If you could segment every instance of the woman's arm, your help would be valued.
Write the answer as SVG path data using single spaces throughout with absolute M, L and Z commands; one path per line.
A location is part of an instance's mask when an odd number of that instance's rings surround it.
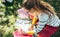
M 53 16 L 55 15 L 51 15 L 49 21 L 48 19 L 48 23 L 47 24 L 53 27 L 59 27 L 60 24 L 60 20 L 57 15 Z
M 38 15 L 39 20 L 37 28 L 35 29 L 35 33 L 37 33 L 43 30 L 43 29 L 47 23 L 48 19 L 49 19 L 49 15 L 48 15 L 44 13 L 40 14 L 42 15 Z

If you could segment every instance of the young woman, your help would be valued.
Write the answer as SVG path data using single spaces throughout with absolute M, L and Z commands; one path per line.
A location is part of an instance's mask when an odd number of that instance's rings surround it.
M 24 0 L 23 5 L 22 5 L 22 8 L 18 10 L 19 19 L 21 20 L 20 18 L 24 19 L 23 18 L 26 18 L 26 20 L 29 19 L 29 18 L 32 19 L 34 17 L 37 16 L 39 20 L 37 22 L 36 28 L 34 29 L 34 32 L 35 34 L 38 34 L 38 37 L 49 37 L 53 35 L 57 31 L 60 23 L 60 21 L 58 17 L 56 14 L 53 7 L 52 6 L 45 2 L 40 0 Z M 24 21 L 20 21 L 20 22 L 24 22 Z M 24 15 L 22 15 L 23 13 Z M 28 20 L 31 21 L 31 20 Z M 31 16 L 31 15 L 33 15 Z M 30 17 L 28 18 L 28 17 Z M 17 24 L 15 26 L 16 26 Z M 22 16 L 21 15 L 22 15 Z M 26 16 L 25 15 L 26 15 Z M 25 16 L 25 17 L 24 17 Z M 25 22 L 26 22 L 26 21 Z M 28 23 L 28 22 L 27 22 Z

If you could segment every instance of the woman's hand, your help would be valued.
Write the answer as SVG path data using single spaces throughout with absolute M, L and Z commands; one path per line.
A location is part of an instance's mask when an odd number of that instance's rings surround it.
M 32 25 L 28 30 L 30 31 L 34 29 L 34 25 Z
M 24 31 L 22 31 L 22 34 L 28 34 Z

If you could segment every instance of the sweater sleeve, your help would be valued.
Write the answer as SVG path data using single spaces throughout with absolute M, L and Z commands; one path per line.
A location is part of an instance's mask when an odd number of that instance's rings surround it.
M 42 29 L 43 31 L 43 29 L 47 23 L 48 19 L 49 19 L 49 15 L 48 15 L 44 13 L 40 15 L 38 15 L 39 20 L 37 28 L 35 29 L 35 33 L 37 33 L 41 31 Z
M 55 15 L 51 15 L 49 21 L 48 19 L 48 23 L 47 24 L 53 27 L 58 27 L 60 23 L 60 20 L 57 15 L 53 16 Z
M 50 14 L 50 16 L 47 14 L 43 13 L 42 15 L 38 15 L 39 20 L 37 28 L 35 29 L 35 33 L 37 33 L 41 31 L 42 29 L 43 31 L 43 29 L 46 24 L 53 27 L 59 27 L 60 23 L 60 20 L 57 15 Z

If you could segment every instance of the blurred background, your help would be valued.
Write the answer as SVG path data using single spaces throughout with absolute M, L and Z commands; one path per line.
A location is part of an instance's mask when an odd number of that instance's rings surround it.
M 21 5 L 22 5 L 23 0 L 0 0 L 0 37 L 13 37 L 12 31 L 13 33 L 14 29 L 14 24 L 17 18 L 17 14 L 16 10 L 22 7 Z M 49 3 L 50 4 L 54 7 L 56 12 L 59 17 L 60 17 L 60 0 L 44 0 L 44 1 Z M 59 30 L 53 35 L 50 37 L 60 37 L 60 27 Z

